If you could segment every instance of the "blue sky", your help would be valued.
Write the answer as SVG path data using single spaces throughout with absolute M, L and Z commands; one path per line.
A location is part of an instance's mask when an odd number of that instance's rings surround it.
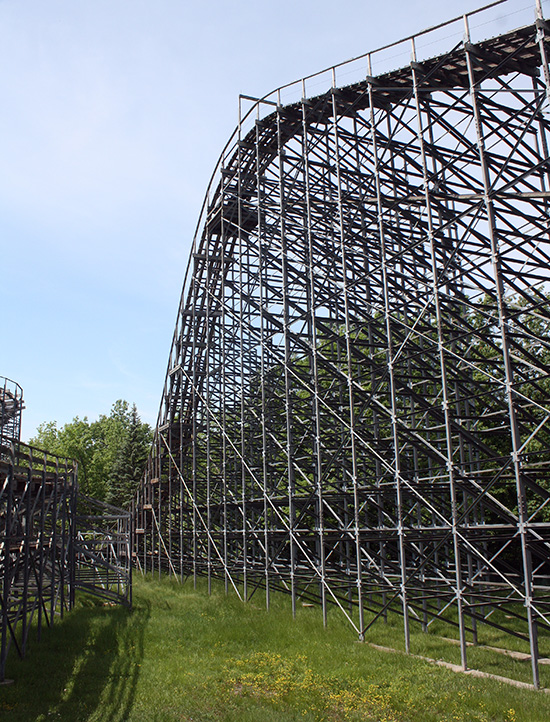
M 238 93 L 260 97 L 276 87 L 478 7 L 481 3 L 470 0 L 390 0 L 386 2 L 306 0 L 213 0 L 203 3 L 169 0 L 0 0 L 0 233 L 2 253 L 2 332 L 0 344 L 0 374 L 16 380 L 24 389 L 23 439 L 29 438 L 41 421 L 69 422 L 74 416 L 96 418 L 120 398 L 136 403 L 143 420 L 155 424 L 185 266 L 204 192 L 218 155 L 236 124 Z M 510 0 L 495 11 L 484 35 L 498 34 L 504 27 L 522 25 L 533 17 L 534 0 Z M 544 0 L 545 15 L 550 16 L 549 2 Z

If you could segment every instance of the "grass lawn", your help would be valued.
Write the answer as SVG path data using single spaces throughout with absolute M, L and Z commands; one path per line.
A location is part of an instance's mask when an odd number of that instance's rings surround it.
M 550 720 L 550 694 L 519 689 L 490 680 L 467 677 L 404 655 L 381 652 L 358 642 L 339 614 L 332 613 L 327 631 L 323 629 L 319 608 L 300 608 L 296 620 L 291 618 L 289 597 L 275 594 L 271 610 L 266 612 L 259 596 L 244 606 L 233 593 L 226 598 L 222 585 L 215 584 L 210 598 L 202 581 L 195 591 L 190 580 L 183 586 L 167 579 L 160 581 L 135 577 L 134 610 L 99 605 L 86 596 L 51 630 L 46 630 L 40 643 L 31 642 L 27 658 L 21 662 L 13 656 L 8 664 L 8 676 L 15 680 L 13 685 L 0 687 L 0 721 L 5 722 L 45 722 L 56 719 L 71 722 L 203 722 L 221 720 L 229 722 L 352 721 L 368 720 L 380 722 L 509 721 L 541 722 Z M 502 676 L 529 677 L 530 664 L 480 652 L 478 658 Z M 430 635 L 414 635 L 417 653 L 440 657 L 457 654 L 452 645 L 430 644 Z M 375 642 L 393 647 L 400 633 L 398 617 L 394 623 L 377 625 Z

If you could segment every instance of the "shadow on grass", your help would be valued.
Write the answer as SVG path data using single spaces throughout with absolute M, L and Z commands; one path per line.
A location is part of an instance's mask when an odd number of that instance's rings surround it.
M 0 717 L 7 722 L 55 720 L 121 722 L 127 719 L 133 706 L 144 648 L 144 634 L 150 615 L 150 603 L 142 601 L 131 610 L 121 607 L 103 607 L 92 603 L 74 610 L 52 629 L 45 632 L 41 643 L 32 646 L 25 660 L 15 660 L 10 666 L 9 676 L 15 679 L 15 684 L 0 689 Z

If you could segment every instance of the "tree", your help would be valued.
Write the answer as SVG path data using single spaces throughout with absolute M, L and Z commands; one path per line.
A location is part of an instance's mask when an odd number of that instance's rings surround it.
M 41 423 L 37 429 L 37 435 L 29 440 L 29 444 L 45 450 L 56 455 L 76 460 L 78 464 L 80 486 L 85 493 L 102 498 L 101 487 L 93 472 L 94 440 L 92 430 L 87 418 L 81 419 L 77 416 L 69 423 L 58 429 L 56 421 Z
M 132 501 L 144 471 L 151 442 L 151 433 L 149 427 L 141 422 L 135 403 L 131 409 L 129 421 L 124 438 L 111 468 L 110 482 L 106 500 L 117 506 L 128 506 Z
M 108 416 L 101 414 L 97 421 L 91 422 L 85 416 L 82 420 L 77 417 L 59 429 L 55 421 L 45 422 L 38 426 L 36 436 L 28 442 L 32 445 L 58 455 L 75 459 L 78 463 L 78 473 L 80 489 L 86 494 L 117 505 L 129 503 L 143 472 L 148 450 L 152 442 L 152 432 L 149 425 L 140 420 L 135 403 L 131 408 L 127 401 L 119 400 L 114 403 Z

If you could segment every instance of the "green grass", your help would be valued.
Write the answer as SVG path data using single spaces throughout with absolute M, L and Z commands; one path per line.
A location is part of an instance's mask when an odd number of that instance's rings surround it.
M 205 722 L 219 720 L 230 722 L 357 721 L 398 722 L 543 721 L 550 720 L 550 695 L 516 688 L 487 679 L 478 679 L 455 673 L 404 655 L 384 653 L 358 642 L 337 612 L 330 615 L 328 630 L 323 629 L 319 608 L 300 608 L 295 621 L 290 614 L 290 599 L 275 594 L 271 610 L 266 612 L 259 596 L 244 606 L 233 593 L 225 598 L 223 586 L 215 584 L 210 598 L 202 582 L 196 591 L 189 581 L 183 586 L 171 581 L 136 578 L 133 610 L 99 605 L 89 598 L 81 597 L 76 608 L 50 630 L 45 631 L 41 643 L 32 643 L 26 660 L 9 659 L 8 676 L 15 680 L 14 685 L 0 687 L 0 719 L 4 722 L 45 722 L 62 719 L 72 722 Z M 457 649 L 430 636 L 414 632 L 413 651 L 433 657 L 456 656 Z M 394 647 L 402 636 L 397 616 L 388 625 L 376 624 L 374 641 Z M 519 663 L 499 655 L 488 656 L 495 672 L 508 677 L 518 664 L 529 672 L 529 663 Z

